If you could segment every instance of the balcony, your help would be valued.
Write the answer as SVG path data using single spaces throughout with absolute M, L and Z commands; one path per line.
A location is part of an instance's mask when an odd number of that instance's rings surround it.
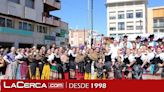
M 44 4 L 44 8 L 48 10 L 47 11 L 60 10 L 61 9 L 61 5 L 60 0 L 43 0 Z
M 158 23 L 160 24 L 154 23 L 154 28 L 164 28 L 164 23 Z
M 56 37 L 54 36 L 45 35 L 45 39 L 44 37 L 45 40 L 50 40 L 55 41 Z
M 61 21 L 60 23 L 61 29 L 69 30 L 68 29 L 68 23 Z
M 32 31 L 22 30 L 10 28 L 4 27 L 0 27 L 0 33 L 5 33 L 13 35 L 19 35 L 28 36 L 32 36 L 33 32 Z
M 58 27 L 60 26 L 60 18 L 54 16 L 43 14 L 43 23 L 44 23 Z

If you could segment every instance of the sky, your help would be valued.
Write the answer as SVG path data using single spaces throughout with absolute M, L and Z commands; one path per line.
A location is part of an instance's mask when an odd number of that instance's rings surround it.
M 89 28 L 88 17 L 88 0 L 61 0 L 61 10 L 51 12 L 51 14 L 57 16 L 61 18 L 61 20 L 66 22 L 69 23 L 69 28 L 74 29 L 87 29 Z M 98 32 L 98 33 L 105 34 L 105 36 L 107 32 L 106 25 L 106 8 L 105 6 L 106 0 L 93 0 L 94 2 L 94 18 L 93 16 L 94 24 L 94 30 Z M 164 0 L 148 0 L 148 7 L 164 6 Z

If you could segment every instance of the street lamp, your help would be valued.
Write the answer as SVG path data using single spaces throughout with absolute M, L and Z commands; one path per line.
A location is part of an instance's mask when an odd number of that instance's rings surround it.
M 92 46 L 93 42 L 93 0 L 88 0 L 88 17 L 90 28 L 89 27 L 90 31 L 89 34 L 90 38 L 89 36 L 90 40 L 89 45 Z

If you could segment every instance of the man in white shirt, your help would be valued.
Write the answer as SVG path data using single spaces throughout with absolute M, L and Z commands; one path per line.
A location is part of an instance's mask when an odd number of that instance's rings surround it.
M 128 36 L 125 35 L 123 38 L 123 40 L 119 45 L 120 49 L 122 49 L 124 54 L 126 53 L 126 49 L 132 49 L 132 45 L 131 42 L 128 41 Z
M 136 38 L 136 48 L 139 49 L 141 45 L 141 38 L 142 37 L 138 36 Z
M 110 48 L 109 55 L 111 54 L 112 64 L 113 66 L 116 58 L 117 60 L 119 47 L 118 45 L 118 41 L 115 39 L 113 43 L 112 45 L 111 43 L 109 50 Z

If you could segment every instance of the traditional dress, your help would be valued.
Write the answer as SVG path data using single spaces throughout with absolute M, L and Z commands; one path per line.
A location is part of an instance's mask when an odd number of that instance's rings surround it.
M 76 63 L 76 68 L 77 66 L 76 73 L 76 78 L 79 79 L 83 80 L 84 78 L 84 71 L 85 73 L 84 68 L 84 60 L 85 56 L 82 54 L 78 54 L 75 59 Z
M 53 62 L 51 64 L 50 77 L 50 79 L 53 80 L 58 79 L 58 74 L 57 63 Z
M 92 61 L 88 56 L 86 57 L 85 58 L 85 62 L 84 63 L 85 67 L 85 71 L 84 78 L 86 80 L 90 80 L 91 78 L 91 67 Z
M 96 73 L 95 69 L 94 65 L 95 67 L 95 61 L 96 63 L 99 57 L 99 54 L 98 53 L 94 51 L 94 52 L 88 55 L 91 61 L 92 61 L 91 64 L 91 79 L 96 79 L 95 75 L 96 77 L 97 75 L 97 71 Z
M 67 55 L 63 54 L 62 56 L 61 54 L 61 58 L 60 56 L 62 63 L 62 65 L 64 76 L 62 77 L 66 80 L 70 79 L 69 78 L 69 57 L 68 59 Z
M 164 62 L 164 53 L 159 53 L 158 55 L 157 53 L 154 59 L 154 61 L 158 64 L 163 64 Z M 164 65 L 162 68 L 161 77 L 164 78 Z M 157 69 L 153 72 L 156 73 L 157 71 Z M 160 67 L 156 67 L 158 68 Z M 159 70 L 160 69 L 158 69 L 158 70 Z
M 25 80 L 27 77 L 28 70 L 27 61 L 28 61 L 26 56 L 20 53 L 15 57 L 17 59 L 18 63 L 17 70 L 16 79 Z
M 33 60 L 34 61 L 30 63 L 31 79 L 41 79 L 42 72 L 43 66 L 43 64 L 41 60 L 35 60 L 37 59 Z
M 16 54 L 15 56 L 15 54 L 11 52 L 11 53 L 8 54 L 3 57 L 3 58 L 6 62 L 7 63 L 7 67 L 5 75 L 7 79 L 15 79 L 16 77 L 17 63 L 15 59 Z
M 141 60 L 141 56 L 136 55 L 135 58 L 135 62 L 133 66 L 132 67 L 132 79 L 139 79 L 137 80 L 142 79 L 143 69 L 141 67 L 143 63 L 142 58 Z
M 44 80 L 49 80 L 50 78 L 50 66 L 47 62 L 45 65 L 44 63 L 42 74 L 41 79 Z
M 69 65 L 70 73 L 70 77 L 71 79 L 75 79 L 76 75 L 75 77 L 76 66 L 75 57 L 76 59 L 76 54 L 71 51 L 68 52 L 69 60 Z
M 157 66 L 158 62 L 158 61 L 154 53 L 152 52 L 150 53 L 148 53 L 148 57 L 146 58 L 148 58 L 148 62 L 150 66 L 150 72 L 151 74 L 155 74 L 159 69 L 158 64 Z
M 111 70 L 112 63 L 111 58 L 111 54 L 109 55 L 105 55 L 105 66 L 104 66 L 106 70 L 106 78 L 109 79 Z
M 115 62 L 113 66 L 114 78 L 117 79 L 122 79 L 122 67 L 120 63 L 119 64 L 118 59 L 115 59 Z
M 124 60 L 123 61 L 124 65 L 123 65 L 125 69 L 124 73 L 125 77 L 130 78 L 132 78 L 131 71 L 132 73 L 132 66 L 129 67 L 128 65 L 130 65 L 132 61 L 133 63 L 135 60 L 135 58 L 133 54 L 129 54 L 131 55 L 126 56 L 128 55 L 124 56 Z
M 64 79 L 63 68 L 62 67 L 62 63 L 59 55 L 55 55 L 55 59 L 54 60 L 56 61 L 57 65 L 56 64 L 57 68 L 58 74 L 58 79 Z
M 103 79 L 105 75 L 104 68 L 105 70 L 105 66 L 104 63 L 96 62 L 95 64 L 95 68 L 97 75 L 96 77 L 95 75 L 95 79 L 99 78 L 97 79 Z

